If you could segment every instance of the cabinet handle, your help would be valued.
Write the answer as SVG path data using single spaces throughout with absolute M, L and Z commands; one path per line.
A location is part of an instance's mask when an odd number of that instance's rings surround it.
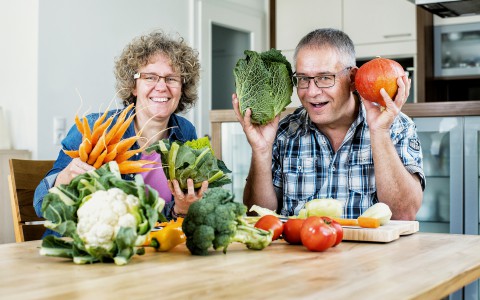
M 408 37 L 412 36 L 412 34 L 410 33 L 403 33 L 399 34 L 395 34 L 387 35 L 382 36 L 387 39 L 393 38 Z

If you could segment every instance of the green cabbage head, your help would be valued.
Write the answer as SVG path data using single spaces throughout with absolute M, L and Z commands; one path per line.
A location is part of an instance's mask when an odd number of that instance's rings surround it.
M 277 115 L 284 110 L 287 105 L 291 103 L 291 97 L 293 90 L 293 86 L 291 76 L 293 75 L 291 65 L 284 55 L 278 50 L 272 48 L 268 51 L 260 53 L 254 51 L 246 50 L 243 53 L 247 56 L 243 59 L 239 59 L 234 69 L 234 73 L 236 86 L 236 92 L 239 102 L 240 110 L 243 116 L 248 107 L 252 112 L 252 122 L 263 125 L 269 123 Z

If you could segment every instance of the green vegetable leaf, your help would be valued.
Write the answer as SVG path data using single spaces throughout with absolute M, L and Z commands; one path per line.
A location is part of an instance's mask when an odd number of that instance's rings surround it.
M 280 51 L 272 48 L 268 51 L 260 53 L 248 50 L 244 51 L 246 58 L 238 60 L 233 72 L 235 79 L 237 96 L 239 100 L 240 110 L 243 116 L 249 107 L 252 112 L 252 122 L 259 124 L 267 124 L 283 111 L 287 105 L 291 103 L 291 96 L 293 92 L 293 84 L 291 80 L 292 74 L 293 76 L 291 65 L 286 58 L 282 55 Z
M 165 217 L 160 213 L 166 202 L 159 197 L 156 190 L 145 184 L 141 175 L 137 175 L 134 182 L 122 179 L 116 162 L 110 162 L 100 168 L 75 177 L 69 185 L 62 185 L 52 188 L 44 198 L 42 209 L 43 214 L 46 219 L 45 226 L 59 233 L 64 237 L 71 237 L 69 241 L 52 236 L 48 236 L 44 238 L 40 252 L 43 255 L 67 257 L 73 258 L 74 262 L 80 264 L 112 261 L 120 265 L 126 264 L 135 253 L 141 253 L 135 249 L 155 225 L 157 220 L 165 221 Z M 108 195 L 108 191 L 112 192 L 110 199 L 117 199 L 112 196 L 120 197 L 121 201 L 130 201 L 120 205 L 126 205 L 129 220 L 133 217 L 135 221 L 128 221 L 126 227 L 120 226 L 111 240 L 107 240 L 99 245 L 91 245 L 87 243 L 84 232 L 79 236 L 77 225 L 82 220 L 78 216 L 78 210 L 84 205 L 91 205 L 95 199 L 96 203 L 104 202 L 97 197 L 99 190 Z M 114 212 L 109 212 L 104 215 L 109 216 Z M 101 222 L 109 222 L 107 218 Z M 125 216 L 119 215 L 118 220 Z
M 199 139 L 188 141 L 184 143 L 177 141 L 171 143 L 166 139 L 149 147 L 146 151 L 155 151 L 161 155 L 163 169 L 168 179 L 171 180 L 176 179 L 179 183 L 180 187 L 185 190 L 187 189 L 187 179 L 193 179 L 195 188 L 199 188 L 203 181 L 209 181 L 209 187 L 219 187 L 231 183 L 231 179 L 226 174 L 231 173 L 223 161 L 217 159 L 213 153 L 208 137 L 203 137 Z

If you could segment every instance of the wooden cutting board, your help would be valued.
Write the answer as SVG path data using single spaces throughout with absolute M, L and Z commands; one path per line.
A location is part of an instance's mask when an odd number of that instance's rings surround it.
M 397 221 L 391 220 L 386 224 L 377 228 L 365 228 L 354 226 L 343 226 L 344 233 L 343 238 L 344 241 L 355 241 L 378 242 L 390 242 L 400 238 L 400 236 L 412 234 L 419 231 L 419 221 Z

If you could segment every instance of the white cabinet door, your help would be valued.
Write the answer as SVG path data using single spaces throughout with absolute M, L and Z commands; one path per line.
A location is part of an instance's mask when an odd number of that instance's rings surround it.
M 283 51 L 293 51 L 301 38 L 311 31 L 318 28 L 329 27 L 338 29 L 342 29 L 342 1 L 336 0 L 276 0 L 276 48 Z
M 416 8 L 414 4 L 405 0 L 343 0 L 344 6 L 344 30 L 352 39 L 356 45 L 410 41 L 416 39 Z

